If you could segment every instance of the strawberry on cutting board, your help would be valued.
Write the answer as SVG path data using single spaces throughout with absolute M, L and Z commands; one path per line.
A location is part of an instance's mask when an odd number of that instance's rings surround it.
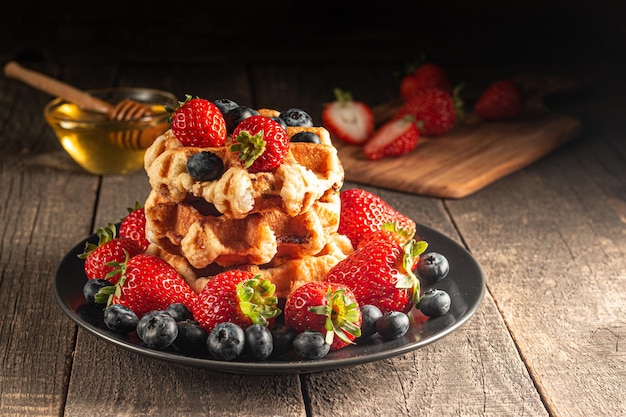
M 374 129 L 375 123 L 373 113 L 369 105 L 363 102 L 354 100 L 351 93 L 342 91 L 338 88 L 334 90 L 335 97 L 335 101 L 328 103 L 324 108 L 321 115 L 323 123 L 332 136 L 349 144 L 360 145 L 364 143 L 370 136 Z
M 399 119 L 388 121 L 376 130 L 372 136 L 363 147 L 363 152 L 366 157 L 371 160 L 377 160 L 386 157 L 393 157 L 402 155 L 411 152 L 417 145 L 419 137 L 419 131 L 414 119 L 410 115 Z
M 438 88 L 429 88 L 419 91 L 403 104 L 393 117 L 393 119 L 399 119 L 409 115 L 414 117 L 417 122 L 420 129 L 420 133 L 424 136 L 438 136 L 448 132 L 453 129 L 459 117 L 462 113 L 462 104 L 459 98 L 459 88 L 456 89 L 453 95 L 445 91 Z
M 475 105 L 474 109 L 477 115 L 484 120 L 507 120 L 512 119 L 518 116 L 522 113 L 524 105 L 524 101 L 519 88 L 516 83 L 510 80 L 499 80 L 488 86 L 481 95 Z
M 407 101 L 419 91 L 430 88 L 438 88 L 452 95 L 452 84 L 446 72 L 442 66 L 434 63 L 423 63 L 402 78 L 400 85 L 400 92 L 403 99 Z

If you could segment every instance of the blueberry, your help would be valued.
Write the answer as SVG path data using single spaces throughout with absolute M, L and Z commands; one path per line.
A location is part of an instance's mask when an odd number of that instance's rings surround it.
M 191 353 L 195 354 L 203 352 L 207 349 L 207 342 L 208 334 L 196 321 L 190 320 L 177 321 L 178 335 L 172 343 L 173 348 L 185 353 Z
M 243 351 L 245 343 L 245 335 L 243 329 L 239 326 L 230 322 L 226 322 L 217 324 L 209 334 L 207 341 L 208 350 L 215 359 L 229 361 L 238 357 Z
M 304 331 L 304 332 L 297 334 L 293 341 L 293 347 L 296 354 L 304 359 L 319 359 L 327 355 L 330 349 L 330 345 L 325 342 L 325 335 L 319 332 L 313 331 Z
M 164 311 L 152 311 L 143 316 L 139 321 L 137 325 L 137 334 L 142 341 L 147 347 L 155 349 L 164 349 L 172 344 L 178 335 L 178 327 L 175 320 L 169 314 Z
M 223 162 L 219 156 L 212 152 L 206 151 L 202 151 L 190 156 L 187 162 L 187 171 L 195 181 L 211 181 L 221 177 L 224 171 L 224 166 Z
M 284 120 L 279 117 L 272 117 L 270 118 L 278 123 L 279 123 L 286 131 L 287 125 Z
M 107 304 L 100 302 L 96 302 L 95 298 L 96 294 L 103 288 L 113 285 L 107 280 L 103 279 L 89 279 L 83 287 L 83 294 L 87 303 L 91 304 L 102 305 Z
M 408 315 L 399 311 L 391 311 L 380 317 L 376 323 L 376 330 L 384 340 L 390 340 L 397 339 L 405 335 L 409 328 L 410 324 Z
M 271 332 L 267 327 L 257 324 L 253 324 L 245 329 L 245 343 L 246 351 L 254 360 L 263 360 L 268 358 L 271 354 L 273 350 L 273 341 Z
M 280 113 L 279 117 L 284 120 L 287 126 L 296 126 L 313 127 L 313 122 L 311 116 L 303 110 L 296 108 L 291 108 Z
M 429 252 L 431 253 L 424 254 L 420 256 L 416 270 L 417 275 L 424 280 L 426 284 L 431 284 L 440 280 L 447 276 L 449 269 L 449 262 L 445 256 L 436 252 Z
M 290 138 L 290 142 L 303 142 L 308 143 L 319 144 L 322 142 L 321 141 L 320 137 L 316 134 L 312 132 L 308 131 L 303 131 L 297 133 Z
M 214 103 L 218 108 L 224 117 L 228 112 L 234 108 L 239 107 L 237 103 L 232 100 L 224 98 L 225 99 L 220 99 L 213 101 L 213 105 Z
M 273 353 L 276 355 L 280 355 L 288 352 L 293 349 L 293 341 L 297 333 L 295 330 L 286 326 L 281 324 L 282 325 L 274 325 L 271 332 L 273 339 Z
M 118 304 L 112 304 L 104 310 L 104 322 L 109 329 L 119 333 L 128 333 L 135 329 L 139 320 L 136 314 L 128 307 Z
M 451 299 L 449 295 L 445 290 L 437 289 L 428 289 L 423 294 L 418 304 L 418 307 L 423 314 L 430 317 L 439 317 L 444 315 L 449 311 L 451 304 Z
M 225 120 L 228 134 L 231 134 L 235 129 L 238 124 L 245 119 L 254 115 L 259 115 L 258 111 L 246 106 L 238 106 L 228 111 L 225 117 Z
M 186 320 L 193 320 L 193 315 L 187 306 L 181 303 L 173 303 L 167 307 L 165 311 L 173 318 L 178 322 Z
M 361 334 L 360 339 L 364 339 L 368 338 L 372 336 L 377 332 L 376 327 L 377 322 L 383 315 L 381 311 L 377 306 L 371 305 L 362 305 L 361 308 L 362 319 L 361 328 Z

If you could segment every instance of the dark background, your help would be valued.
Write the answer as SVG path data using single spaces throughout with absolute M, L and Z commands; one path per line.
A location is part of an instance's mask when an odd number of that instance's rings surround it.
M 466 1 L 401 1 L 369 2 L 343 1 L 331 2 L 317 1 L 289 2 L 269 0 L 159 2 L 114 1 L 90 2 L 71 0 L 62 3 L 15 1 L 3 6 L 0 19 L 0 60 L 16 59 L 57 63 L 72 62 L 214 62 L 259 63 L 309 59 L 313 62 L 342 59 L 367 63 L 368 57 L 376 56 L 379 61 L 408 62 L 423 54 L 431 60 L 450 65 L 567 66 L 622 66 L 624 62 L 626 4 L 623 0 L 573 1 L 500 1 L 488 0 Z

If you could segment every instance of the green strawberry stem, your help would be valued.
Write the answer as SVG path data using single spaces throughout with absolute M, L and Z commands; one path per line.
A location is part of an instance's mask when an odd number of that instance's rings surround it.
M 108 266 L 112 266 L 115 268 L 104 277 L 108 279 L 119 274 L 119 278 L 116 284 L 103 287 L 95 294 L 94 298 L 97 303 L 105 305 L 105 309 L 110 306 L 115 295 L 119 299 L 122 294 L 122 290 L 126 281 L 126 269 L 127 263 L 130 258 L 129 254 L 125 249 L 125 262 L 111 262 L 107 263 Z
M 98 238 L 98 242 L 95 244 L 88 242 L 85 245 L 84 252 L 78 255 L 78 258 L 83 259 L 87 258 L 91 252 L 92 252 L 98 247 L 112 240 L 116 237 L 117 231 L 116 226 L 109 222 L 108 226 L 99 228 L 96 231 L 96 235 Z
M 230 148 L 231 152 L 235 152 L 238 153 L 238 159 L 243 162 L 245 167 L 248 168 L 252 165 L 257 158 L 264 153 L 266 146 L 266 142 L 264 139 L 264 131 L 262 130 L 252 136 L 248 131 L 242 130 L 234 140 Z
M 274 296 L 275 290 L 275 286 L 270 280 L 262 278 L 259 274 L 254 277 L 240 282 L 237 286 L 236 291 L 238 299 L 240 300 L 239 305 L 243 313 L 250 318 L 253 323 L 268 326 L 268 320 L 276 317 L 281 314 L 281 310 L 277 307 L 278 299 Z
M 415 305 L 419 302 L 421 289 L 420 286 L 420 282 L 416 275 L 412 272 L 412 268 L 415 259 L 423 253 L 424 253 L 428 246 L 427 241 L 416 241 L 411 238 L 403 247 L 404 252 L 402 261 L 401 270 L 402 275 L 398 279 L 396 283 L 396 288 L 412 289 L 412 301 Z
M 346 291 L 343 287 L 334 291 L 329 286 L 326 298 L 327 303 L 323 305 L 311 307 L 308 310 L 313 313 L 326 316 L 325 327 L 326 332 L 325 339 L 327 344 L 332 344 L 335 334 L 343 341 L 347 343 L 353 343 L 346 334 L 349 334 L 356 338 L 360 336 L 361 332 L 360 328 L 354 324 L 359 319 L 359 307 L 357 303 L 350 300 L 345 293 Z

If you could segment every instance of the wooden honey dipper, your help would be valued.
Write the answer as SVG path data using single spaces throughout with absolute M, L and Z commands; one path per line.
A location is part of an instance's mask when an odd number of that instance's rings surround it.
M 68 84 L 38 72 L 24 68 L 15 61 L 9 61 L 4 68 L 4 72 L 7 77 L 19 80 L 34 88 L 54 96 L 58 96 L 67 101 L 77 105 L 84 109 L 107 115 L 108 119 L 116 121 L 124 121 L 136 119 L 154 114 L 150 108 L 139 102 L 126 98 L 114 105 L 93 96 Z M 111 139 L 121 147 L 129 149 L 139 149 L 146 148 L 149 143 L 142 143 L 142 133 L 139 129 L 131 132 L 122 132 L 112 135 Z M 144 132 L 144 142 L 146 142 L 149 133 L 149 142 L 153 141 L 155 132 Z

